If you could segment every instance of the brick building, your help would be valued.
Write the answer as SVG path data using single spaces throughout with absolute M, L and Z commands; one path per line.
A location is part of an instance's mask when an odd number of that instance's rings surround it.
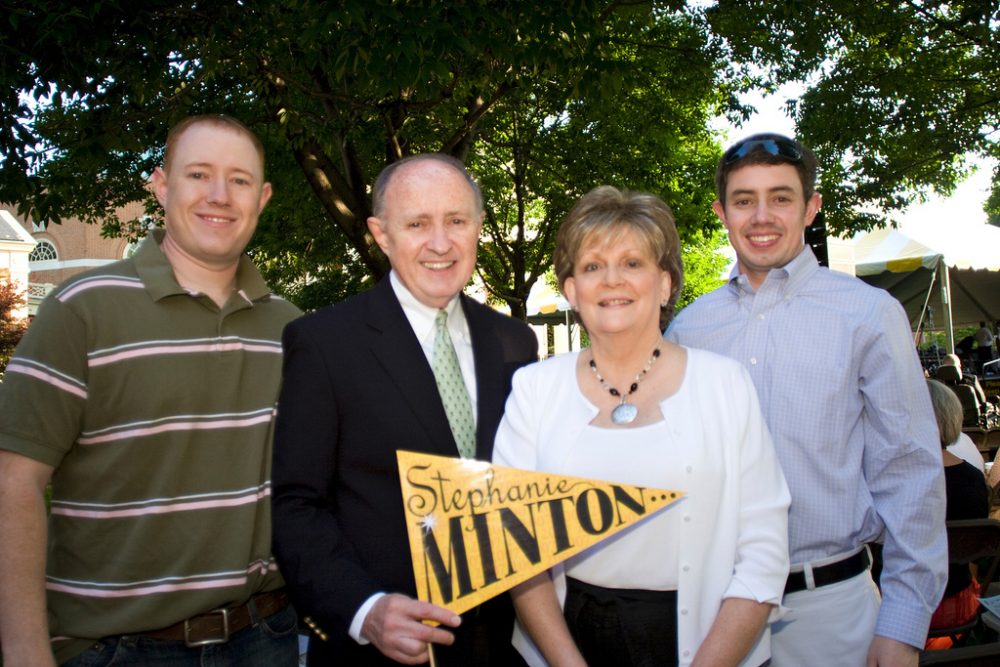
M 132 249 L 132 244 L 121 238 L 102 238 L 100 225 L 83 223 L 77 218 L 64 219 L 61 224 L 36 224 L 17 215 L 15 206 L 0 203 L 0 215 L 3 219 L 16 221 L 35 243 L 28 257 L 27 265 L 29 272 L 27 283 L 29 295 L 29 311 L 33 315 L 44 296 L 57 285 L 72 276 L 85 270 L 110 263 L 126 257 Z M 120 220 L 128 220 L 143 216 L 144 211 L 142 202 L 136 202 L 119 209 L 116 213 Z

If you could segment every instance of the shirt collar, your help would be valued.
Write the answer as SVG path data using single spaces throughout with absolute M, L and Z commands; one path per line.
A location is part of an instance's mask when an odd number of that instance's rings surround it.
M 798 255 L 784 266 L 770 269 L 762 286 L 773 280 L 785 280 L 785 296 L 795 295 L 809 279 L 819 268 L 818 262 L 810 246 L 806 244 Z M 731 271 L 729 281 L 729 288 L 737 293 L 751 293 L 755 291 L 744 273 L 740 271 L 738 261 Z
M 154 300 L 159 300 L 168 296 L 179 294 L 190 294 L 177 281 L 168 259 L 162 251 L 161 245 L 166 231 L 160 228 L 151 231 L 133 256 L 134 266 L 139 277 Z M 248 302 L 255 302 L 271 294 L 270 290 L 252 261 L 245 254 L 240 256 L 236 276 L 236 291 L 242 293 Z
M 390 283 L 397 298 L 417 338 L 422 341 L 433 334 L 437 314 L 439 309 L 428 306 L 419 301 L 398 277 L 397 273 L 393 269 L 390 273 Z M 464 312 L 460 305 L 459 295 L 455 295 L 448 303 L 444 309 L 448 312 L 448 326 L 449 332 L 453 339 L 457 334 L 463 342 L 469 342 L 468 328 Z

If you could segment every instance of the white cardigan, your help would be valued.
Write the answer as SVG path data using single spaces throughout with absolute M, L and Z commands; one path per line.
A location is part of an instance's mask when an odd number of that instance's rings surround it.
M 713 623 L 723 599 L 731 596 L 779 605 L 788 571 L 787 514 L 790 498 L 749 375 L 739 363 L 710 352 L 687 348 L 687 369 L 680 390 L 660 404 L 667 426 L 683 441 L 690 443 L 683 457 L 662 464 L 683 467 L 690 479 L 685 498 L 668 511 L 682 511 L 678 581 L 678 664 L 689 665 Z M 599 412 L 581 393 L 576 378 L 577 353 L 563 354 L 521 369 L 513 377 L 513 388 L 497 435 L 493 460 L 499 465 L 556 473 L 563 472 L 580 432 Z M 514 644 L 532 667 L 547 664 L 519 625 L 514 632 Z M 766 629 L 742 664 L 753 667 L 770 658 L 769 633 Z M 565 596 L 565 578 L 559 565 L 552 572 L 561 603 Z

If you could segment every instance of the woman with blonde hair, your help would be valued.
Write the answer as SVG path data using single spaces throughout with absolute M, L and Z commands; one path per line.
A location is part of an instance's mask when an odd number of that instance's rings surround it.
M 530 665 L 697 665 L 758 667 L 769 659 L 766 620 L 781 600 L 788 568 L 787 513 L 790 498 L 749 376 L 740 364 L 709 352 L 685 348 L 663 340 L 660 332 L 672 315 L 683 281 L 679 242 L 670 208 L 656 196 L 604 186 L 591 191 L 574 206 L 558 232 L 554 262 L 559 286 L 589 335 L 589 349 L 560 355 L 517 372 L 495 444 L 494 461 L 507 466 L 686 492 L 681 501 L 515 588 L 512 594 L 518 617 L 515 643 Z
M 945 385 L 935 380 L 926 380 L 938 426 L 941 445 L 946 487 L 946 520 L 985 518 L 989 511 L 989 494 L 985 479 L 981 471 L 948 450 L 949 445 L 957 440 L 961 433 L 962 419 L 962 406 L 956 395 Z M 980 589 L 967 564 L 954 564 L 949 566 L 948 579 L 943 598 L 931 619 L 930 628 L 952 627 L 966 623 L 974 617 L 979 605 L 978 600 Z M 948 648 L 952 643 L 946 638 L 933 638 L 928 640 L 927 648 Z

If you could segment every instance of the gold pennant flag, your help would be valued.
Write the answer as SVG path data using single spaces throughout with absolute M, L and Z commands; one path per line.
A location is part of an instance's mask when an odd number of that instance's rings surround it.
M 498 466 L 487 462 L 398 450 L 397 457 L 411 553 L 418 597 L 460 614 L 472 608 L 664 508 L 681 498 L 684 493 Z

